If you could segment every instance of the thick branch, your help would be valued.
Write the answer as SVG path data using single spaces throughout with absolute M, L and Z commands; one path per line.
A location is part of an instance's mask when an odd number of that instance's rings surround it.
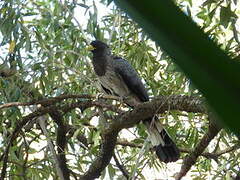
M 60 162 L 55 151 L 53 143 L 50 138 L 47 131 L 46 124 L 45 120 L 46 120 L 44 116 L 40 116 L 42 117 L 39 117 L 39 124 L 41 128 L 43 133 L 46 137 L 47 139 L 47 143 L 51 153 L 52 153 L 52 156 L 55 162 L 55 164 L 56 170 L 58 175 L 61 180 L 65 180 L 64 173 L 62 170 L 60 163 Z
M 155 111 L 159 109 L 160 112 L 162 110 L 160 109 L 169 110 L 177 110 L 191 112 L 197 112 L 206 113 L 206 109 L 201 99 L 195 97 L 176 95 L 174 96 L 159 96 L 155 98 L 151 101 L 144 104 L 148 104 L 153 107 Z M 107 95 L 100 96 L 94 95 L 85 94 L 82 94 L 78 95 L 61 95 L 56 97 L 46 98 L 41 100 L 28 102 L 13 102 L 0 105 L 0 109 L 19 106 L 27 106 L 40 104 L 46 106 L 52 105 L 67 99 L 87 99 L 91 100 L 96 99 L 106 99 L 122 101 L 121 98 L 115 96 Z
M 64 123 L 63 117 L 61 113 L 59 111 L 55 110 L 54 111 L 49 113 L 51 117 L 58 126 L 57 129 L 57 138 L 56 142 L 57 146 L 57 153 L 58 151 L 57 157 L 59 164 L 59 166 L 63 174 L 64 180 L 70 180 L 70 171 L 67 166 L 67 160 L 65 154 L 65 149 L 67 142 L 66 135 L 67 131 L 67 127 Z
M 202 152 L 199 156 L 202 156 L 208 159 L 212 159 L 216 161 L 217 163 L 218 161 L 218 159 L 219 155 L 215 153 L 206 152 Z M 194 151 L 194 150 L 183 148 L 178 149 L 181 151 L 179 152 L 186 153 L 192 154 Z
M 160 96 L 156 98 L 149 102 L 144 103 L 139 105 L 131 111 L 129 111 L 116 117 L 113 124 L 112 125 L 120 129 L 133 127 L 134 125 L 138 123 L 142 120 L 149 118 L 158 113 L 163 113 L 170 110 L 176 110 L 190 112 L 199 113 L 203 113 L 207 114 L 207 110 L 204 104 L 199 98 L 186 96 L 174 95 L 176 96 Z

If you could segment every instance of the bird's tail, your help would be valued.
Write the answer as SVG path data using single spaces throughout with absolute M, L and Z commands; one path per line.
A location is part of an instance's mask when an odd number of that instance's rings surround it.
M 145 126 L 146 124 L 147 129 L 150 139 L 152 146 L 153 144 L 154 149 L 156 152 L 156 154 L 160 160 L 166 163 L 170 162 L 174 162 L 178 160 L 180 155 L 179 149 L 178 149 L 176 145 L 170 137 L 166 131 L 162 126 L 160 122 L 159 122 L 157 118 L 153 118 L 152 120 L 151 118 L 144 121 Z

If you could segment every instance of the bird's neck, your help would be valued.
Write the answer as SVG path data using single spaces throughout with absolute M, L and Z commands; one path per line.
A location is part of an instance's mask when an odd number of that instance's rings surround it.
M 93 62 L 92 60 L 93 64 L 95 73 L 99 76 L 103 76 L 105 75 L 108 62 L 108 59 L 109 57 L 105 55 L 99 55 L 95 54 L 94 56 L 93 54 Z

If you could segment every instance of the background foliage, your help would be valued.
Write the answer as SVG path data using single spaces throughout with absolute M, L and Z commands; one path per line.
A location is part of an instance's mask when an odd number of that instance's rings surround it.
M 0 95 L 0 103 L 4 104 L 12 102 L 27 102 L 48 97 L 53 97 L 63 94 L 97 94 L 96 81 L 90 62 L 90 54 L 84 49 L 91 40 L 100 39 L 110 44 L 114 53 L 125 57 L 138 71 L 145 81 L 151 97 L 162 95 L 172 95 L 176 94 L 197 96 L 201 97 L 200 93 L 172 62 L 170 58 L 154 43 L 148 37 L 129 17 L 112 3 L 105 1 L 61 1 L 39 0 L 35 1 L 29 0 L 9 0 L 0 2 Z M 56 170 L 54 166 L 54 159 L 48 146 L 47 139 L 55 143 L 56 137 L 57 125 L 50 116 L 46 116 L 47 135 L 43 133 L 43 129 L 35 122 L 30 123 L 22 129 L 20 135 L 10 149 L 7 172 L 7 178 L 18 179 L 57 179 Z M 239 3 L 235 1 L 225 0 L 220 1 L 208 0 L 202 2 L 191 0 L 179 0 L 175 3 L 189 16 L 216 42 L 232 57 L 239 61 L 239 22 L 238 18 L 240 14 Z M 99 113 L 98 108 L 96 107 L 83 111 L 76 109 L 63 115 L 64 122 L 68 123 L 72 130 L 68 134 L 67 158 L 69 169 L 73 171 L 73 177 L 84 173 L 97 154 L 100 143 L 100 135 L 97 117 Z M 151 151 L 144 151 L 144 155 L 138 160 L 140 150 L 138 146 L 144 144 L 144 140 L 147 136 L 143 125 L 137 125 L 137 127 L 122 131 L 119 136 L 119 143 L 115 150 L 116 156 L 131 175 L 135 174 L 140 179 L 153 178 L 152 174 L 163 174 L 169 178 L 180 170 L 181 160 L 174 164 L 168 165 L 158 162 Z M 176 141 L 179 147 L 190 150 L 195 147 L 206 131 L 208 122 L 205 114 L 170 111 L 165 114 L 161 114 L 161 119 L 171 135 Z M 205 179 L 211 175 L 211 179 L 226 179 L 236 176 L 239 170 L 239 151 L 235 149 L 217 156 L 217 160 L 200 157 L 195 165 L 191 170 L 192 179 L 197 178 Z M 0 152 L 3 153 L 8 142 L 9 136 L 20 120 L 36 108 L 32 106 L 23 107 L 19 106 L 0 110 L 0 117 L 1 125 L 0 129 L 1 137 Z M 227 148 L 237 144 L 238 140 L 235 136 L 223 129 L 205 151 L 213 153 L 221 152 Z M 100 178 L 123 178 L 122 173 L 113 159 Z M 135 147 L 121 145 L 127 140 L 130 141 Z M 77 98 L 65 102 L 78 102 Z M 182 158 L 187 154 L 182 153 Z

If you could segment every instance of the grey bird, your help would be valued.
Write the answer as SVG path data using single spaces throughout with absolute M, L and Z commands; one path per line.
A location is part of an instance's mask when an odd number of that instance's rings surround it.
M 92 52 L 93 56 L 92 61 L 95 72 L 99 80 L 101 86 L 104 93 L 121 97 L 125 100 L 126 104 L 133 108 L 140 104 L 144 102 L 149 101 L 149 97 L 147 92 L 138 74 L 128 61 L 122 58 L 117 56 L 113 56 L 110 49 L 108 45 L 98 40 L 94 40 L 87 49 Z M 166 163 L 170 162 L 174 162 L 178 160 L 180 155 L 179 150 L 176 145 L 162 126 L 158 118 L 154 116 L 153 118 L 149 118 L 144 120 L 143 122 L 148 132 L 152 146 L 156 152 L 157 157 L 162 161 Z

